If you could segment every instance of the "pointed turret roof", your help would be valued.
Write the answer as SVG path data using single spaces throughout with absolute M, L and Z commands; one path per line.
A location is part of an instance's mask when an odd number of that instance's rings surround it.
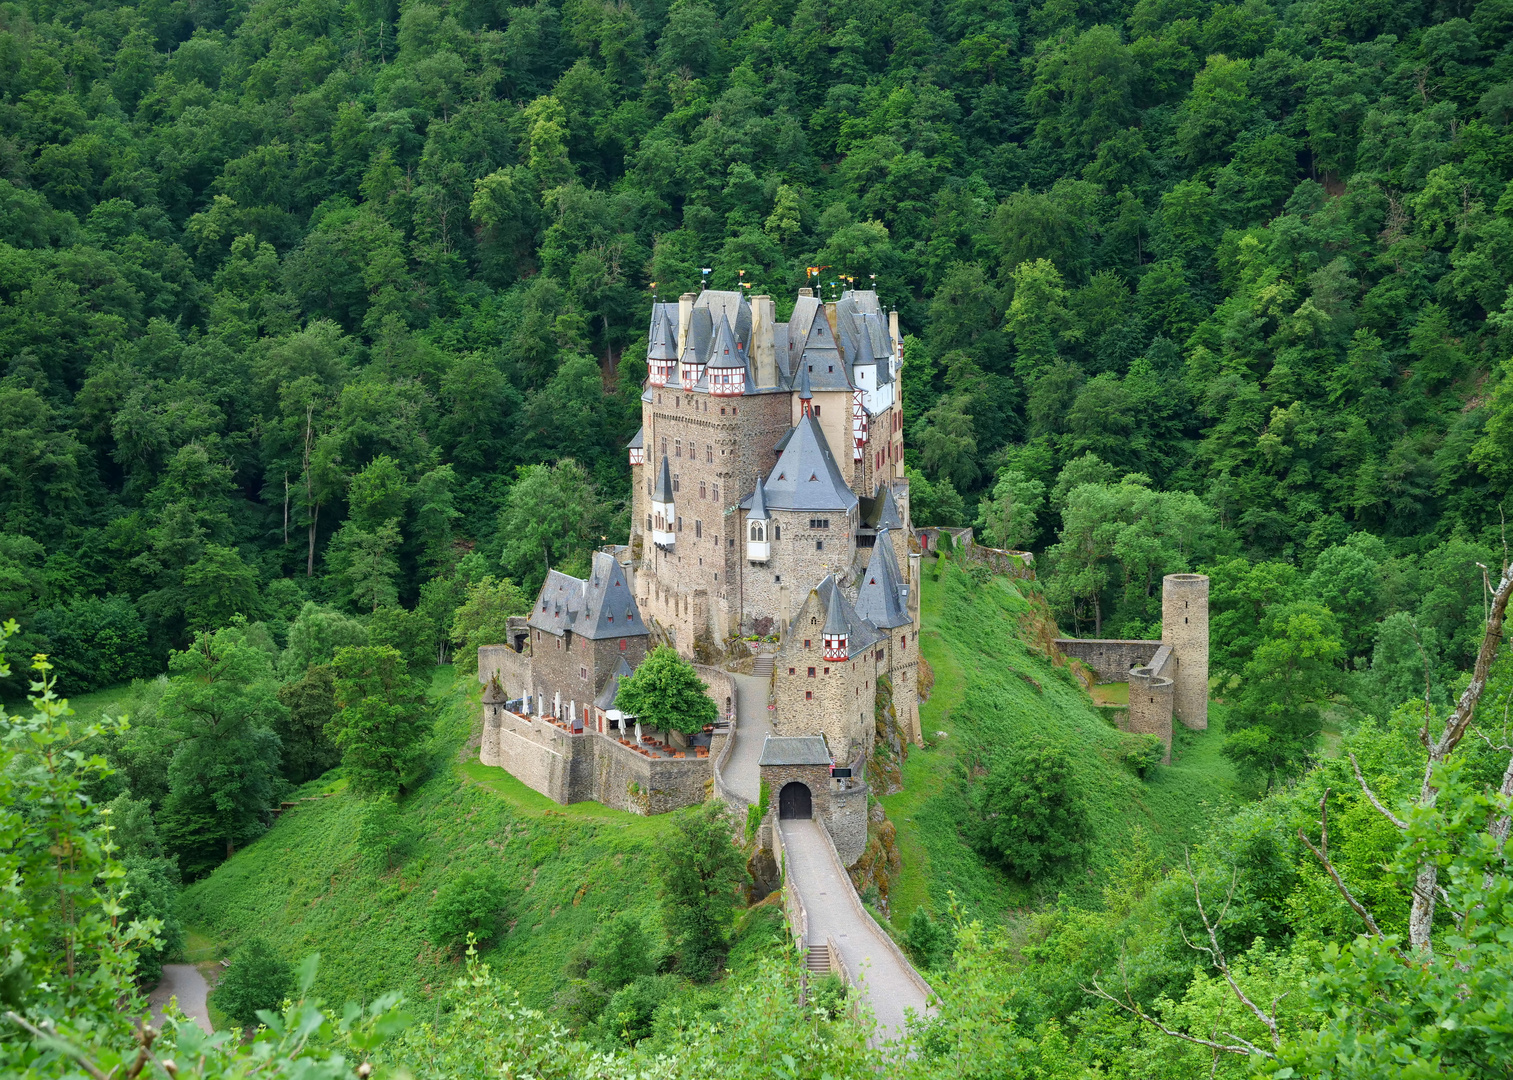
M 822 629 L 823 634 L 831 636 L 849 636 L 849 630 L 840 607 L 840 589 L 833 589 L 831 593 L 827 610 L 826 620 Z
M 880 531 L 888 529 L 903 529 L 903 523 L 897 504 L 894 498 L 891 484 L 884 484 L 882 505 L 878 520 L 874 526 Z
M 652 497 L 653 502 L 669 503 L 673 502 L 673 490 L 670 472 L 669 460 L 665 452 L 662 456 L 659 472 Z
M 847 654 L 853 657 L 859 655 L 883 639 L 883 634 L 867 620 L 862 618 L 846 597 L 833 574 L 825 577 L 815 589 L 819 602 L 826 612 L 825 633 L 834 633 L 830 629 L 832 611 L 837 611 L 843 633 L 847 634 Z
M 803 415 L 793 430 L 765 484 L 765 496 L 768 507 L 781 510 L 848 510 L 858 504 L 858 498 L 846 483 L 818 423 L 812 415 Z
M 722 313 L 714 338 L 714 349 L 708 360 L 708 368 L 742 368 L 746 366 L 744 350 L 737 341 L 725 316 Z
M 648 347 L 648 360 L 670 361 L 677 359 L 677 338 L 676 329 L 667 311 L 668 305 L 658 305 L 653 318 Z
M 879 530 L 865 573 L 861 580 L 856 606 L 857 613 L 880 629 L 888 629 L 913 623 L 906 610 L 907 598 L 898 568 L 888 530 L 884 528 Z
M 852 390 L 847 370 L 827 317 L 823 311 L 814 318 L 800 357 L 800 371 L 808 376 L 813 388 L 819 390 Z
M 811 385 L 809 379 L 807 366 L 801 365 L 797 383 L 800 400 L 808 400 L 812 399 Z
M 759 477 L 750 501 L 750 507 L 748 513 L 748 520 L 768 520 L 771 516 L 767 508 L 763 490 L 763 484 Z
M 644 425 L 638 429 L 630 442 L 626 444 L 626 449 L 639 449 L 644 448 Z

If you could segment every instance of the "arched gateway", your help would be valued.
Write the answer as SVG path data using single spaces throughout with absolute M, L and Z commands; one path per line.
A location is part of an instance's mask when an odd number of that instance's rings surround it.
M 779 819 L 810 819 L 812 815 L 812 800 L 810 788 L 802 782 L 793 781 L 784 785 L 779 794 Z

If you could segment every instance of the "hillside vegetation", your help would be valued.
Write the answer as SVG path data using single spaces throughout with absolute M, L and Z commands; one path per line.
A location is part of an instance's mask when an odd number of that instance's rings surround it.
M 943 913 L 952 894 L 969 917 L 999 924 L 1010 909 L 1030 908 L 1062 891 L 1077 902 L 1097 904 L 1110 870 L 1137 849 L 1169 866 L 1180 862 L 1183 848 L 1204 839 L 1212 823 L 1246 796 L 1219 750 L 1224 736 L 1222 707 L 1212 708 L 1207 732 L 1189 732 L 1178 725 L 1172 765 L 1151 768 L 1143 781 L 1119 756 L 1127 741 L 1094 707 L 1082 684 L 1033 645 L 1023 623 L 1038 614 L 1021 592 L 1037 586 L 972 572 L 972 567 L 945 557 L 925 567 L 922 603 L 922 654 L 936 675 L 933 693 L 920 712 L 927 748 L 912 750 L 903 770 L 904 791 L 881 799 L 897 829 L 903 867 L 892 898 L 892 923 L 902 929 L 916 906 Z M 1067 749 L 1091 824 L 1084 864 L 1065 877 L 1032 885 L 1013 880 L 974 851 L 966 836 L 974 817 L 969 788 L 1002 749 L 1022 745 L 1039 737 Z
M 447 672 L 436 683 L 437 730 L 431 776 L 400 808 L 416 838 L 398 868 L 390 871 L 360 850 L 357 841 L 363 804 L 330 777 L 303 787 L 295 798 L 337 790 L 333 796 L 302 803 L 282 816 L 265 835 L 182 894 L 184 921 L 229 951 L 251 936 L 263 937 L 289 958 L 319 951 L 323 956 L 317 991 L 330 1000 L 369 1000 L 395 988 L 423 998 L 457 976 L 457 960 L 428 941 L 427 920 L 438 889 L 466 870 L 494 870 L 501 876 L 508 898 L 504 913 L 510 930 L 482 954 L 530 1004 L 546 1007 L 568 978 L 568 961 L 592 939 L 602 924 L 623 911 L 640 918 L 653 933 L 658 925 L 658 887 L 650 856 L 667 823 L 582 803 L 563 809 L 499 769 L 480 765 L 467 738 L 482 716 L 477 680 Z M 758 918 L 744 952 L 780 941 L 769 917 Z

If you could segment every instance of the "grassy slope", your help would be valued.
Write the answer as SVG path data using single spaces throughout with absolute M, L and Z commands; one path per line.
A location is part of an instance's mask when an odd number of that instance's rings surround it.
M 433 692 L 438 711 L 435 761 L 431 778 L 403 804 L 422 838 L 406 866 L 389 873 L 369 866 L 354 846 L 362 804 L 346 791 L 298 807 L 284 815 L 269 832 L 184 894 L 183 909 L 187 925 L 222 949 L 233 948 L 249 934 L 262 934 L 292 959 L 316 950 L 322 953 L 319 992 L 329 1000 L 368 999 L 390 987 L 414 993 L 451 976 L 456 964 L 435 954 L 424 941 L 428 908 L 435 890 L 460 870 L 493 865 L 512 889 L 511 930 L 484 956 L 532 1004 L 545 1005 L 563 978 L 563 963 L 573 948 L 591 937 L 599 923 L 622 908 L 640 912 L 654 930 L 655 890 L 649 858 L 664 823 L 587 803 L 563 808 L 525 787 L 502 770 L 477 764 L 476 750 L 460 753 L 480 714 L 479 687 L 472 679 L 451 680 L 449 671 L 439 674 Z M 307 786 L 301 796 L 338 788 L 330 777 Z
M 900 928 L 917 905 L 942 908 L 951 892 L 976 916 L 993 920 L 1044 899 L 987 864 L 961 839 L 961 774 L 968 765 L 1040 733 L 1069 747 L 1089 805 L 1094 829 L 1086 870 L 1063 885 L 1075 898 L 1094 899 L 1102 882 L 1096 868 L 1112 864 L 1139 828 L 1166 858 L 1180 857 L 1180 848 L 1202 834 L 1215 812 L 1241 798 L 1228 763 L 1219 755 L 1223 707 L 1211 706 L 1208 732 L 1178 731 L 1172 766 L 1158 768 L 1143 783 L 1115 759 L 1120 735 L 1101 718 L 1082 687 L 1022 642 L 1018 620 L 1029 606 L 1006 577 L 981 588 L 947 560 L 936 582 L 927 566 L 922 597 L 922 654 L 935 671 L 935 689 L 921 710 L 922 730 L 931 748 L 912 750 L 904 767 L 904 791 L 881 800 L 896 827 L 903 869 L 891 895 L 893 923 Z M 1038 690 L 1020 674 L 1039 683 Z

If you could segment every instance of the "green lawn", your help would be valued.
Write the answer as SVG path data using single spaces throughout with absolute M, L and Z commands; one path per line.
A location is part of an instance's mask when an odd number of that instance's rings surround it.
M 458 972 L 456 960 L 437 953 L 426 941 L 426 919 L 435 890 L 462 869 L 493 867 L 510 888 L 507 933 L 483 954 L 532 1005 L 547 1005 L 562 982 L 564 962 L 611 914 L 626 909 L 641 913 L 654 935 L 658 927 L 651 857 L 660 822 L 590 804 L 561 807 L 527 788 L 501 769 L 478 765 L 474 751 L 461 751 L 480 715 L 479 685 L 440 671 L 431 690 L 439 713 L 432 775 L 403 805 L 423 838 L 402 867 L 388 872 L 364 859 L 354 844 L 362 803 L 346 791 L 292 808 L 268 833 L 183 894 L 182 908 L 197 955 L 224 955 L 252 933 L 265 936 L 292 959 L 316 950 L 323 954 L 318 989 L 327 1000 L 368 999 L 391 987 L 422 994 Z M 306 786 L 299 795 L 316 794 L 342 786 L 332 776 Z M 764 921 L 752 924 L 765 935 Z
M 1100 866 L 1108 865 L 1140 829 L 1168 859 L 1179 859 L 1182 847 L 1203 835 L 1215 814 L 1242 798 L 1229 764 L 1221 755 L 1223 708 L 1213 707 L 1208 732 L 1177 732 L 1172 766 L 1157 768 L 1143 782 L 1117 760 L 1121 734 L 1109 726 L 1079 682 L 1025 645 L 1018 622 L 1030 606 L 1007 577 L 982 587 L 947 559 L 936 582 L 933 564 L 925 567 L 922 597 L 921 653 L 935 671 L 935 689 L 920 711 L 926 748 L 912 748 L 904 767 L 904 790 L 881 800 L 895 828 L 903 866 L 891 894 L 892 923 L 900 928 L 917 905 L 943 910 L 951 894 L 974 915 L 993 920 L 1052 899 L 1058 890 L 1077 902 L 1096 903 L 1101 885 Z M 1094 827 L 1086 867 L 1072 878 L 1038 890 L 1011 879 L 979 857 L 963 839 L 967 770 L 986 765 L 999 749 L 1040 735 L 1058 742 L 1070 750 Z

